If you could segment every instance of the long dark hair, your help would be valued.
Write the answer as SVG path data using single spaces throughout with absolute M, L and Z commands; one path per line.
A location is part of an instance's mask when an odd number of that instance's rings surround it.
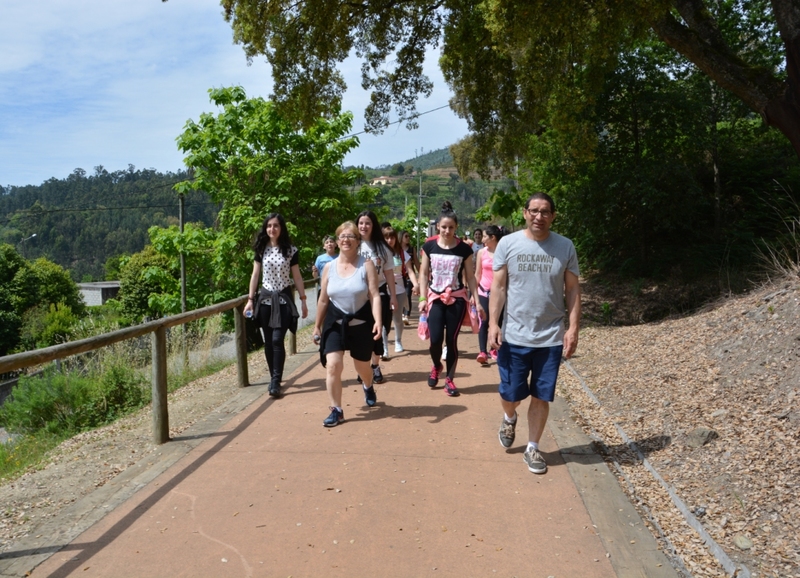
M 291 256 L 290 254 L 292 245 L 286 225 L 286 223 L 282 215 L 278 213 L 270 213 L 264 220 L 254 243 L 253 248 L 256 256 L 259 260 L 263 257 L 263 253 L 269 243 L 269 238 L 266 232 L 266 228 L 269 221 L 273 219 L 277 219 L 280 225 L 280 233 L 278 239 L 278 247 L 283 257 L 287 259 Z
M 366 209 L 357 215 L 356 222 L 357 225 L 362 217 L 366 217 L 370 219 L 372 224 L 372 228 L 369 239 L 363 239 L 361 240 L 371 242 L 374 246 L 377 253 L 382 259 L 392 254 L 392 250 L 384 238 L 379 222 L 375 213 Z

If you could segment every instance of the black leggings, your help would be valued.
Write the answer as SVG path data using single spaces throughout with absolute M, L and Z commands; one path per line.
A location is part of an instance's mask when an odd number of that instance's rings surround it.
M 486 315 L 486 319 L 480 322 L 479 337 L 479 350 L 483 353 L 487 353 L 488 332 L 489 324 L 489 296 L 485 297 L 479 294 L 479 301 Z M 498 318 L 498 325 L 502 327 L 504 308 Z
M 271 312 L 271 306 L 262 304 L 259 309 L 259 323 L 263 331 L 265 356 L 272 380 L 282 381 L 284 367 L 286 356 L 285 344 L 284 339 L 289 327 L 273 328 L 269 327 L 269 323 Z M 288 310 L 288 306 L 282 306 L 282 319 L 286 319 L 288 311 L 283 311 L 284 308 Z
M 412 300 L 412 295 L 413 285 L 410 278 L 404 278 L 404 284 L 406 292 L 407 298 L 408 308 L 403 308 L 403 313 L 408 316 L 411 314 Z
M 379 291 L 381 299 L 382 317 L 382 327 L 386 330 L 387 334 L 391 329 L 392 319 L 391 298 L 388 292 L 388 287 L 384 284 Z M 383 339 L 379 339 L 373 342 L 373 354 L 380 356 L 384 355 Z
M 434 365 L 439 366 L 443 344 L 447 347 L 446 365 L 448 377 L 453 378 L 455 373 L 458 360 L 457 338 L 462 324 L 467 303 L 463 298 L 456 298 L 451 304 L 445 305 L 438 299 L 433 301 L 428 308 L 428 324 L 430 335 L 430 354 Z

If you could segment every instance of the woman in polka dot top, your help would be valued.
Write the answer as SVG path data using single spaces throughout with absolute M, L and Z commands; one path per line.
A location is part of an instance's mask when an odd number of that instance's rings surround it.
M 291 283 L 292 279 L 300 295 L 302 306 L 302 318 L 306 318 L 308 314 L 305 291 L 298 261 L 298 249 L 291 243 L 284 219 L 279 213 L 271 213 L 265 220 L 253 246 L 255 254 L 253 270 L 249 285 L 249 298 L 244 311 L 254 311 L 254 317 L 261 329 L 265 344 L 265 354 L 271 377 L 269 396 L 280 397 L 282 376 L 286 354 L 284 340 L 287 331 L 296 332 L 299 315 L 291 293 Z

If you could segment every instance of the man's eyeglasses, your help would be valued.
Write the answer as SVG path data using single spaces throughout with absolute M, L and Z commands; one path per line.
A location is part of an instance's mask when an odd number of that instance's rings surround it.
M 534 217 L 541 215 L 544 218 L 550 218 L 553 214 L 551 211 L 547 210 L 529 209 L 525 208 L 524 210 L 528 212 L 528 214 Z
M 338 240 L 341 241 L 354 240 L 358 237 L 352 234 L 341 234 L 343 235 L 339 235 Z

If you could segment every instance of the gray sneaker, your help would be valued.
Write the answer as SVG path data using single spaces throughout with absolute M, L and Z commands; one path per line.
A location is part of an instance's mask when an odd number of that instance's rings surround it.
M 498 434 L 499 441 L 504 448 L 510 448 L 514 442 L 515 434 L 516 421 L 510 422 L 504 416 Z
M 544 474 L 547 470 L 547 465 L 541 453 L 538 450 L 528 449 L 523 453 L 523 458 L 528 467 L 529 471 L 536 474 Z

